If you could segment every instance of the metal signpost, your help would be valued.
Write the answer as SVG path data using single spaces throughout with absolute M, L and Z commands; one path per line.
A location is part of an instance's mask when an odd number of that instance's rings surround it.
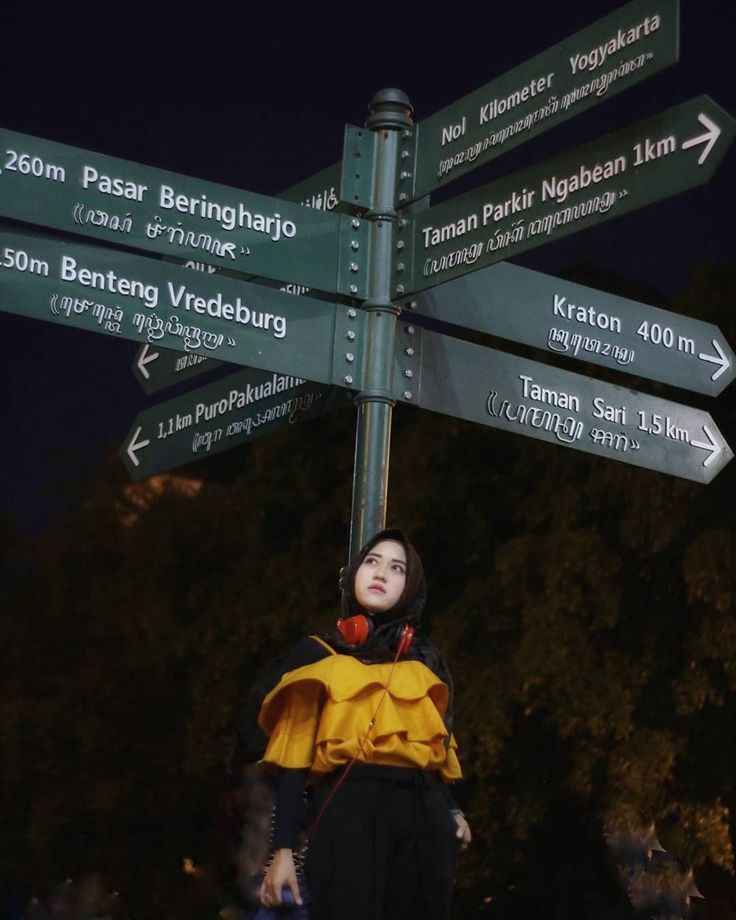
M 709 413 L 423 329 L 421 324 L 437 320 L 716 396 L 733 378 L 734 355 L 718 329 L 710 324 L 506 264 L 496 264 L 511 256 L 707 182 L 736 135 L 736 122 L 707 97 L 698 98 L 435 207 L 428 207 L 427 193 L 676 61 L 678 52 L 678 0 L 634 1 L 415 126 L 410 102 L 401 90 L 383 90 L 373 98 L 365 128 L 347 126 L 343 160 L 273 199 L 8 131 L 0 131 L 0 216 L 193 263 L 199 272 L 127 252 L 0 231 L 0 309 L 144 343 L 135 371 L 150 392 L 226 361 L 250 368 L 140 413 L 123 445 L 122 460 L 135 478 L 212 453 L 344 403 L 356 391 L 357 422 L 350 554 L 385 524 L 392 411 L 397 401 L 704 483 L 709 482 L 733 456 Z M 411 322 L 398 323 L 402 307 Z
M 120 450 L 121 459 L 133 479 L 140 480 L 159 472 L 177 467 L 196 459 L 225 451 L 277 430 L 351 404 L 350 394 L 343 389 L 315 384 L 296 376 L 246 369 L 155 406 L 138 414 Z
M 437 319 L 466 329 L 479 331 L 513 341 L 713 396 L 717 395 L 733 380 L 735 356 L 720 330 L 714 325 L 507 263 L 502 262 L 405 299 L 402 303 L 406 314 Z
M 408 325 L 402 329 L 395 397 L 405 403 L 654 470 L 705 483 L 709 482 L 732 457 L 732 452 L 708 413 L 536 362 Z

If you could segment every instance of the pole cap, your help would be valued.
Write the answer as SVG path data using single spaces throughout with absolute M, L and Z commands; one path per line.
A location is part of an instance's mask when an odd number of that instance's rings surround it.
M 369 115 L 366 121 L 366 127 L 372 130 L 377 130 L 381 128 L 389 128 L 404 129 L 412 126 L 413 108 L 408 97 L 402 90 L 394 88 L 387 88 L 379 91 L 375 94 L 369 105 Z

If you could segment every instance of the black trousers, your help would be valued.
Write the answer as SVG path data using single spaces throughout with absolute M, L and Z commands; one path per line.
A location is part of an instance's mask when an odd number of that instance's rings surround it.
M 311 897 L 310 920 L 449 920 L 454 867 L 459 845 L 456 835 L 457 826 L 439 786 L 441 782 L 435 775 L 422 770 L 354 764 L 310 835 L 306 866 L 307 881 Z M 307 814 L 310 826 L 342 773 L 338 771 L 316 790 Z

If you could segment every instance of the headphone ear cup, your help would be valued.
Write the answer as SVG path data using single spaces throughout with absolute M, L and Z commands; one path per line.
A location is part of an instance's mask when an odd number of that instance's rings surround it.
M 361 614 L 338 620 L 336 626 L 339 632 L 346 642 L 352 645 L 362 645 L 371 633 L 373 628 L 373 623 L 369 618 Z
M 399 657 L 406 655 L 410 649 L 415 633 L 414 627 L 406 623 L 401 630 L 399 636 L 398 649 L 397 649 Z

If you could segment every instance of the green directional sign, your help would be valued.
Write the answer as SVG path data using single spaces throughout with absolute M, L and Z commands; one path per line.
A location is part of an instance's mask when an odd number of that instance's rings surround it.
M 139 413 L 121 447 L 120 456 L 132 478 L 138 480 L 235 447 L 277 430 L 351 404 L 351 395 L 344 389 L 316 384 L 288 374 L 279 374 L 249 369 L 243 369 L 226 377 Z
M 416 198 L 492 160 L 504 152 L 658 72 L 678 60 L 678 0 L 636 0 L 630 3 L 419 123 L 417 127 Z
M 404 403 L 635 465 L 704 483 L 709 482 L 732 458 L 731 450 L 708 413 L 526 359 L 423 330 L 413 325 L 404 325 L 398 341 L 394 395 Z
M 707 182 L 712 176 L 736 134 L 736 122 L 708 97 L 702 96 L 572 151 L 439 205 L 416 216 L 411 232 L 414 247 L 412 281 L 406 292 L 420 290 L 467 273 Z
M 0 130 L 0 216 L 131 247 L 216 265 L 230 270 L 303 285 L 320 290 L 362 296 L 365 289 L 365 269 L 360 252 L 350 248 L 366 232 L 359 220 L 320 209 L 244 191 L 10 131 Z
M 99 247 L 63 243 L 26 235 L 0 233 L 0 310 L 204 357 L 350 388 L 360 379 L 363 313 L 308 297 L 294 297 L 277 290 L 220 276 L 191 271 L 166 262 Z
M 404 310 L 411 315 L 431 318 L 633 374 L 715 396 L 733 380 L 735 356 L 720 330 L 714 325 L 507 263 L 502 262 L 453 280 L 403 301 Z

